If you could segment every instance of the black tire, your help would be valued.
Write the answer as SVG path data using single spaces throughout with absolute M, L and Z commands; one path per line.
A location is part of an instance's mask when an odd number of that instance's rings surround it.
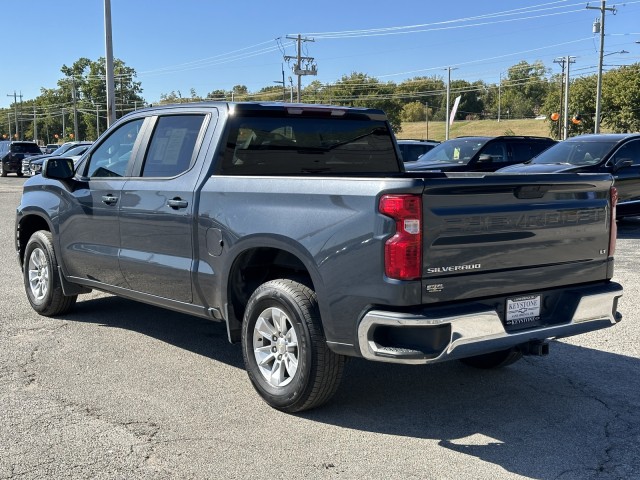
M 270 406 L 282 411 L 293 413 L 317 407 L 328 401 L 336 392 L 342 377 L 346 357 L 332 352 L 327 346 L 321 323 L 315 292 L 305 285 L 289 279 L 278 279 L 264 283 L 252 295 L 248 302 L 243 321 L 242 342 L 244 362 L 249 377 L 255 389 Z
M 23 172 L 19 170 L 19 171 L 16 172 L 17 176 L 19 177 L 23 177 Z
M 512 364 L 521 359 L 523 355 L 521 351 L 513 348 L 512 349 L 508 349 L 481 355 L 461 359 L 460 361 L 465 365 L 481 369 L 493 369 L 505 367 Z
M 35 311 L 44 316 L 53 316 L 65 313 L 73 307 L 77 299 L 77 295 L 69 296 L 64 296 L 58 272 L 58 266 L 52 242 L 52 236 L 50 232 L 42 230 L 34 233 L 28 241 L 25 251 L 23 269 L 24 284 L 28 300 Z

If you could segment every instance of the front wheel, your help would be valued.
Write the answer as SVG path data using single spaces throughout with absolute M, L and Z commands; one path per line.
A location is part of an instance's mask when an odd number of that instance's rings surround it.
M 27 297 L 33 309 L 40 314 L 46 316 L 53 316 L 65 313 L 71 309 L 76 301 L 78 295 L 68 296 L 64 295 L 58 273 L 58 266 L 52 242 L 52 236 L 50 232 L 42 230 L 34 233 L 27 244 L 25 251 L 23 270 L 24 283 Z
M 283 411 L 292 413 L 310 409 L 321 405 L 329 400 L 337 390 L 343 373 L 345 357 L 332 352 L 327 345 L 322 329 L 315 292 L 303 284 L 287 279 L 279 279 L 264 283 L 253 294 L 248 302 L 243 321 L 242 336 L 243 356 L 248 375 L 255 389 L 270 406 Z

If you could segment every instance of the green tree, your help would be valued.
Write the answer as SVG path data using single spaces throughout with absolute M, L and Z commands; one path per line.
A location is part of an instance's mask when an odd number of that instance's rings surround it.
M 402 106 L 401 113 L 400 117 L 402 122 L 413 122 L 426 121 L 427 107 L 420 102 L 415 102 L 407 103 Z M 431 109 L 429 107 L 430 113 L 429 111 L 431 117 Z
M 509 68 L 507 78 L 502 81 L 501 88 L 502 92 L 501 99 L 501 110 L 505 112 L 508 111 L 510 117 L 519 118 L 523 118 L 536 116 L 540 112 L 549 91 L 549 85 L 546 78 L 547 70 L 540 60 L 530 64 L 526 61 L 522 61 L 517 64 Z
M 394 100 L 395 86 L 394 82 L 382 83 L 377 79 L 366 74 L 354 72 L 349 76 L 343 76 L 340 81 L 331 86 L 330 93 L 333 102 L 340 105 L 356 106 L 381 109 L 385 112 L 394 131 L 399 132 L 401 128 L 401 118 L 400 120 L 401 107 L 400 103 Z
M 602 112 L 601 122 L 616 132 L 635 132 L 640 131 L 640 62 L 607 72 L 603 77 Z

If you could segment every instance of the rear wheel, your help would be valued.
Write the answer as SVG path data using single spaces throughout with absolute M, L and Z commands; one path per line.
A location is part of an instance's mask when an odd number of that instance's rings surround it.
M 328 347 L 322 330 L 315 292 L 306 286 L 293 280 L 279 279 L 264 283 L 252 295 L 247 305 L 242 328 L 242 342 L 244 362 L 250 379 L 255 389 L 269 405 L 280 410 L 293 413 L 317 407 L 328 401 L 338 388 L 343 372 L 345 357 L 334 353 Z
M 0 176 L 2 177 L 6 177 L 7 175 L 7 173 L 5 169 L 4 170 L 3 162 L 0 162 Z
M 521 351 L 513 348 L 512 349 L 508 349 L 481 355 L 461 359 L 460 361 L 464 364 L 473 367 L 483 369 L 492 369 L 505 367 L 512 364 L 521 359 L 523 355 Z
M 52 316 L 61 314 L 71 310 L 77 299 L 77 295 L 71 296 L 64 296 L 58 272 L 58 266 L 52 243 L 52 237 L 50 232 L 42 230 L 34 233 L 27 244 L 25 251 L 23 270 L 24 283 L 27 297 L 33 309 L 40 314 L 46 316 Z

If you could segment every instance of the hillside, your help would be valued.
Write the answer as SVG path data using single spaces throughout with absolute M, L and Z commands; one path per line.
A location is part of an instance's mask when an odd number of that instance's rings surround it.
M 450 127 L 450 138 L 454 138 L 460 136 L 479 136 L 486 135 L 490 136 L 507 135 L 528 135 L 549 137 L 549 122 L 544 120 L 527 119 L 509 120 L 502 119 L 500 122 L 493 120 L 457 121 Z M 423 139 L 427 138 L 427 129 L 426 122 L 416 122 L 402 124 L 402 131 L 397 134 L 397 137 L 401 139 Z M 431 139 L 441 141 L 445 139 L 445 122 L 434 122 L 430 121 L 428 127 L 428 138 Z

